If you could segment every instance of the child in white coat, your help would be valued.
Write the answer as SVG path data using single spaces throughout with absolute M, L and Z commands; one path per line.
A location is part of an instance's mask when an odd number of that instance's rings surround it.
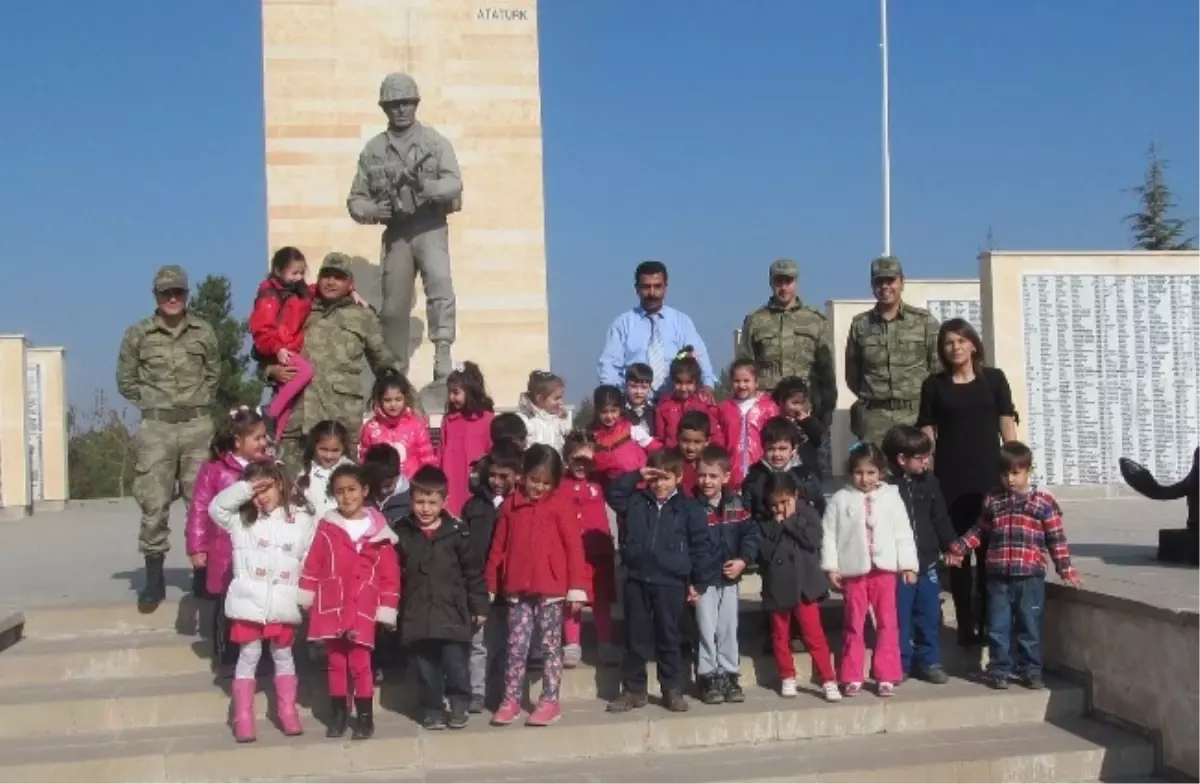
M 863 629 L 868 609 L 873 613 L 876 632 L 876 645 L 872 667 L 879 697 L 890 697 L 902 676 L 896 604 L 898 573 L 909 584 L 916 582 L 918 566 L 916 546 L 905 505 L 896 487 L 880 482 L 887 465 L 884 456 L 874 443 L 860 443 L 851 448 L 846 471 L 852 481 L 833 495 L 828 504 L 823 521 L 822 565 L 832 585 L 844 594 L 845 616 L 840 680 L 844 683 L 847 698 L 861 692 L 864 667 L 864 646 Z
M 562 378 L 548 371 L 535 370 L 530 373 L 526 392 L 521 395 L 518 404 L 518 412 L 526 424 L 528 435 L 528 444 L 543 444 L 551 447 L 561 454 L 566 436 L 572 429 L 572 420 L 564 406 L 565 384 Z
M 338 421 L 325 420 L 317 423 L 307 435 L 303 461 L 303 471 L 296 479 L 294 491 L 294 502 L 299 506 L 306 506 L 315 520 L 319 520 L 328 512 L 337 507 L 329 490 L 329 482 L 334 470 L 342 465 L 352 464 L 352 460 L 346 454 L 349 435 L 345 426 Z
M 233 579 L 225 597 L 225 614 L 231 620 L 230 638 L 241 645 L 232 688 L 234 735 L 239 744 L 256 740 L 254 705 L 257 667 L 266 641 L 272 644 L 279 723 L 286 735 L 299 735 L 303 732 L 296 707 L 298 681 L 291 647 L 302 615 L 298 601 L 298 583 L 303 562 L 315 530 L 313 517 L 305 511 L 293 510 L 287 505 L 284 475 L 276 463 L 250 463 L 238 481 L 217 495 L 209 506 L 210 517 L 231 536 L 233 547 Z

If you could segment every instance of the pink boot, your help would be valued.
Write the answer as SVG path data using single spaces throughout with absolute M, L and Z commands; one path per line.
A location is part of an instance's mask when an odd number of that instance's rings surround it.
M 284 675 L 275 677 L 275 683 L 277 703 L 277 713 L 282 732 L 288 736 L 298 736 L 304 734 L 296 706 L 298 679 L 296 675 Z
M 233 722 L 235 738 L 239 744 L 256 741 L 254 706 L 256 683 L 255 679 L 243 678 L 234 680 L 232 685 L 233 705 Z

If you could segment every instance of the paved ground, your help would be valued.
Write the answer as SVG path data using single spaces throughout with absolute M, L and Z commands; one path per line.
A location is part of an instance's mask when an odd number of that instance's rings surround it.
M 137 508 L 131 500 L 73 502 L 64 512 L 40 514 L 22 521 L 0 522 L 0 611 L 54 605 L 87 605 L 132 601 L 141 578 L 141 559 L 136 550 Z M 1184 502 L 1158 503 L 1136 497 L 1062 501 L 1072 553 L 1089 589 L 1134 599 L 1172 610 L 1200 611 L 1200 583 L 1194 568 L 1164 566 L 1154 561 L 1158 528 L 1182 526 L 1185 515 Z M 184 509 L 178 502 L 172 510 L 172 549 L 167 560 L 168 596 L 175 598 L 190 590 L 191 570 L 184 553 L 183 534 Z

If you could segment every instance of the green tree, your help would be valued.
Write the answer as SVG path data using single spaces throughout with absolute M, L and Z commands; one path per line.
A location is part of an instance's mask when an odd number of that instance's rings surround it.
M 1125 216 L 1124 221 L 1129 225 L 1134 241 L 1134 248 L 1159 251 L 1168 250 L 1189 250 L 1194 248 L 1195 236 L 1187 236 L 1191 220 L 1172 217 L 1171 213 L 1176 206 L 1165 178 L 1165 170 L 1168 166 L 1168 161 L 1159 157 L 1156 145 L 1152 143 L 1148 150 L 1148 163 L 1142 184 L 1126 190 L 1135 193 L 1140 203 L 1140 211 Z
M 593 417 L 593 409 L 594 407 L 591 395 L 583 399 L 575 409 L 572 421 L 574 429 L 586 430 L 591 424 Z
M 241 405 L 255 406 L 261 401 L 262 385 L 251 373 L 251 358 L 247 349 L 248 323 L 232 315 L 231 283 L 225 276 L 209 275 L 201 281 L 189 303 L 189 310 L 208 321 L 212 326 L 217 336 L 220 365 L 218 385 L 212 408 L 214 420 L 219 423 L 227 419 L 229 410 Z
M 135 461 L 133 432 L 126 420 L 125 412 L 110 407 L 103 391 L 97 390 L 90 410 L 83 410 L 71 405 L 68 410 L 68 462 L 69 496 L 74 499 L 125 497 L 130 494 Z
M 715 402 L 722 402 L 732 396 L 732 390 L 730 373 L 728 368 L 723 368 L 718 375 L 718 379 L 713 391 Z

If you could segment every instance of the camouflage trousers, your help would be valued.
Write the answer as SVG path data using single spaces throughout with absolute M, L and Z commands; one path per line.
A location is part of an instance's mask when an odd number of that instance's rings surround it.
M 206 413 L 189 421 L 174 423 L 144 420 L 140 424 L 134 441 L 136 457 L 132 493 L 141 510 L 139 549 L 143 554 L 164 554 L 170 549 L 169 509 L 178 483 L 185 505 L 190 505 L 193 487 L 200 467 L 208 459 L 213 430 L 212 420 Z
M 430 341 L 434 343 L 453 343 L 456 338 L 456 298 L 452 284 L 447 225 L 443 216 L 418 215 L 405 222 L 385 229 L 382 239 L 381 272 L 381 287 L 382 299 L 380 319 L 385 342 L 399 361 L 401 372 L 408 374 L 410 358 L 420 344 L 421 336 L 411 334 L 411 315 L 414 305 L 416 276 L 420 274 L 426 301 L 426 326 Z
M 881 445 L 888 430 L 897 425 L 912 425 L 916 422 L 918 411 L 917 401 L 904 401 L 910 404 L 897 408 L 873 408 L 859 402 L 855 404 L 860 409 L 852 417 L 852 429 L 859 440 Z

